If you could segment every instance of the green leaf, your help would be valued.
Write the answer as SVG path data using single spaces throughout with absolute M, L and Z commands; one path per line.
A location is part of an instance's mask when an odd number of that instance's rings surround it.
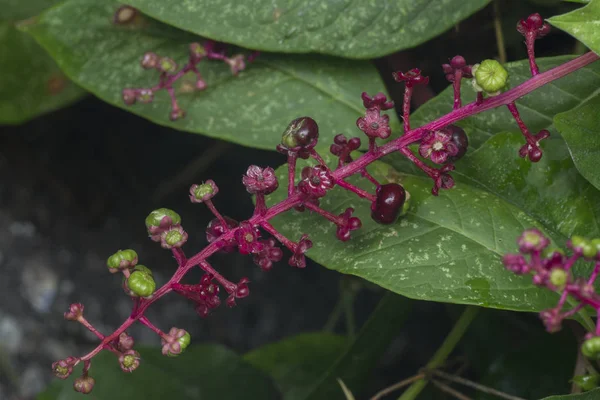
M 361 2 L 350 0 L 310 0 L 274 2 L 270 0 L 254 0 L 242 2 L 229 0 L 195 0 L 170 4 L 166 8 L 162 2 L 154 0 L 133 0 L 128 3 L 166 23 L 203 36 L 248 48 L 273 52 L 302 53 L 314 52 L 358 59 L 376 58 L 404 49 L 414 47 L 442 33 L 486 5 L 491 0 L 397 0 L 392 2 L 383 0 L 372 0 Z
M 540 162 L 532 163 L 518 156 L 518 150 L 523 144 L 523 138 L 519 132 L 497 134 L 489 140 L 479 149 L 469 154 L 457 164 L 457 169 L 453 173 L 458 182 L 463 182 L 487 191 L 511 203 L 543 225 L 545 231 L 551 233 L 562 242 L 573 235 L 599 236 L 600 232 L 598 217 L 600 213 L 600 193 L 579 174 L 572 161 L 566 143 L 560 138 L 546 140 L 542 145 L 544 154 Z
M 307 254 L 326 267 L 348 274 L 357 275 L 396 293 L 418 299 L 478 305 L 496 308 L 529 311 L 538 311 L 554 305 L 558 295 L 552 292 L 532 286 L 530 276 L 519 277 L 506 270 L 501 262 L 502 255 L 516 251 L 516 240 L 525 228 L 538 227 L 544 231 L 559 245 L 563 245 L 572 230 L 585 235 L 599 233 L 595 216 L 600 212 L 600 194 L 578 175 L 567 152 L 557 144 L 548 149 L 541 163 L 526 166 L 517 156 L 516 136 L 498 136 L 456 166 L 462 173 L 453 175 L 459 180 L 454 189 L 441 191 L 439 198 L 431 195 L 431 179 L 398 173 L 385 163 L 372 164 L 372 172 L 382 180 L 400 182 L 411 195 L 411 208 L 407 217 L 390 226 L 376 224 L 370 219 L 368 203 L 345 191 L 335 188 L 322 202 L 322 207 L 336 214 L 343 212 L 346 207 L 354 207 L 363 225 L 348 242 L 342 243 L 335 239 L 333 226 L 315 215 L 305 214 L 301 218 L 292 211 L 275 219 L 275 225 L 294 241 L 303 233 L 308 232 L 315 246 Z M 357 185 L 373 191 L 363 180 L 355 179 Z M 282 167 L 278 172 L 284 181 L 285 172 Z M 567 185 L 563 191 L 561 184 Z
M 48 0 L 26 1 L 2 0 L 0 4 L 2 11 L 0 19 L 0 76 L 0 124 L 17 124 L 22 123 L 41 114 L 49 112 L 71 103 L 80 98 L 84 92 L 65 77 L 53 60 L 33 39 L 15 29 L 16 20 L 31 16 L 55 2 Z
M 596 389 L 594 390 L 580 394 L 560 395 L 547 397 L 540 400 L 597 400 L 600 395 L 600 389 Z
M 598 33 L 600 22 L 600 0 L 591 0 L 587 5 L 583 7 L 565 14 L 553 17 L 548 20 L 552 25 L 570 34 L 584 44 L 595 53 L 600 54 L 600 36 Z
M 224 347 L 213 345 L 190 346 L 183 355 L 173 358 L 163 356 L 158 348 L 143 348 L 140 352 L 142 357 L 140 367 L 131 374 L 122 372 L 114 355 L 105 351 L 93 359 L 90 375 L 97 381 L 91 396 L 98 400 L 129 400 L 142 399 L 146 400 L 171 398 L 176 399 L 227 399 L 236 400 L 244 398 L 253 399 L 278 399 L 279 395 L 269 378 L 251 366 L 234 353 Z M 81 367 L 77 367 L 69 379 L 62 381 L 55 381 L 48 390 L 39 396 L 39 400 L 58 400 L 81 399 L 81 395 L 73 390 L 73 382 Z
M 166 91 L 158 92 L 152 104 L 136 104 L 130 107 L 125 106 L 121 97 L 122 89 L 128 87 L 151 87 L 158 82 L 157 73 L 140 68 L 140 60 L 144 52 L 153 51 L 160 55 L 172 57 L 181 65 L 187 61 L 189 43 L 200 39 L 145 17 L 142 22 L 132 27 L 116 26 L 112 24 L 112 16 L 117 7 L 116 3 L 91 0 L 70 0 L 44 13 L 34 23 L 24 27 L 55 59 L 70 78 L 105 101 L 133 112 L 161 125 L 231 141 L 250 146 L 273 150 L 281 140 L 281 134 L 291 120 L 304 115 L 309 115 L 319 122 L 322 140 L 330 141 L 336 133 L 357 131 L 355 121 L 364 111 L 360 96 L 361 91 L 376 93 L 384 87 L 375 68 L 368 62 L 354 62 L 328 57 L 311 55 L 293 56 L 263 54 L 237 77 L 232 77 L 228 65 L 215 61 L 201 61 L 199 68 L 209 87 L 201 92 L 185 90 L 189 83 L 176 88 L 180 105 L 187 113 L 186 118 L 173 122 L 169 120 L 170 101 Z M 398 120 L 392 112 L 392 123 L 399 127 Z
M 410 310 L 410 300 L 388 292 L 382 299 L 354 340 L 350 342 L 338 336 L 321 333 L 317 333 L 301 335 L 262 347 L 247 354 L 244 358 L 258 368 L 271 375 L 284 395 L 284 400 L 332 400 L 345 398 L 344 391 L 337 380 L 341 380 L 353 394 L 358 394 L 382 355 L 400 330 Z
M 314 383 L 320 379 L 340 356 L 348 345 L 345 337 L 327 333 L 309 333 L 288 338 L 276 343 L 269 344 L 245 354 L 244 359 L 257 368 L 270 375 L 273 379 L 286 400 L 305 398 Z
M 521 116 L 532 132 L 537 132 L 542 129 L 549 129 L 552 133 L 556 132 L 552 124 L 555 114 L 571 109 L 581 104 L 596 93 L 600 85 L 600 62 L 596 62 L 563 78 L 548 84 L 540 88 L 517 101 L 517 105 Z M 518 126 L 506 107 L 502 107 L 485 112 L 457 123 L 466 130 L 470 140 L 470 149 L 476 148 L 496 133 L 510 131 L 519 131 Z M 411 125 L 416 127 L 422 125 L 451 111 L 453 102 L 453 91 L 451 85 L 447 89 L 415 111 L 411 117 Z M 509 86 L 514 87 L 531 78 L 528 60 L 507 63 L 505 67 L 509 73 Z M 545 71 L 575 58 L 571 56 L 559 56 L 561 57 L 544 58 L 537 60 L 541 71 Z M 475 100 L 475 94 L 467 80 L 463 80 L 462 91 L 464 104 Z M 467 60 L 472 63 L 477 60 Z
M 555 116 L 554 122 L 557 127 L 566 141 L 576 166 L 580 173 L 591 183 L 596 187 L 600 189 L 600 172 L 598 169 L 598 162 L 600 155 L 600 112 L 600 96 L 596 96 L 584 105 L 575 109 Z

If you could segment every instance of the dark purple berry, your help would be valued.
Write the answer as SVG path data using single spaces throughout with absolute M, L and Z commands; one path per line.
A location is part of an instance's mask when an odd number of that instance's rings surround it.
M 296 147 L 303 147 L 312 144 L 318 137 L 319 133 L 317 124 L 311 117 L 300 117 L 290 122 L 290 123 L 282 135 L 282 144 L 290 149 Z
M 406 193 L 404 189 L 401 185 L 394 183 L 381 185 L 377 190 L 376 195 L 376 199 L 371 206 L 371 216 L 373 220 L 381 224 L 391 224 L 396 221 L 401 211 L 406 199 Z
M 450 125 L 443 129 L 452 134 L 451 142 L 454 143 L 458 150 L 457 154 L 449 157 L 449 161 L 454 162 L 460 159 L 466 154 L 468 147 L 468 137 L 463 129 L 455 125 Z

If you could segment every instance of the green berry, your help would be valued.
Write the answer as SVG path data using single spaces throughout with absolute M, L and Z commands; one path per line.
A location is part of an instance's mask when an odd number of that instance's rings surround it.
M 130 248 L 126 250 L 120 250 L 110 256 L 107 260 L 107 265 L 109 269 L 114 270 L 129 268 L 133 268 L 137 264 L 138 260 L 138 256 L 136 252 Z
M 600 360 L 600 337 L 593 337 L 583 342 L 581 349 L 582 354 L 589 359 L 596 360 Z
M 209 183 L 205 183 L 197 186 L 194 191 L 194 194 L 197 199 L 202 199 L 213 194 L 214 192 L 212 185 L 208 184 Z
M 183 336 L 177 339 L 181 349 L 179 353 L 174 353 L 170 352 L 169 351 L 167 355 L 170 357 L 176 357 L 180 355 L 187 348 L 191 341 L 191 337 L 189 333 L 187 331 Z
M 564 269 L 558 268 L 553 268 L 551 271 L 550 276 L 550 280 L 553 285 L 559 288 L 561 288 L 565 286 L 567 282 L 568 278 L 568 274 L 567 273 Z
M 161 208 L 151 212 L 147 217 L 145 221 L 146 227 L 148 228 L 161 226 L 161 223 L 164 218 L 167 217 L 171 219 L 171 225 L 179 225 L 181 222 L 181 218 L 179 214 L 172 210 L 165 208 Z
M 580 236 L 572 236 L 571 240 L 572 249 L 580 251 L 586 258 L 592 258 L 596 256 L 597 250 L 588 239 Z
M 141 265 L 137 265 L 134 267 L 134 271 L 138 271 L 143 272 L 151 276 L 153 276 L 151 269 L 150 269 L 144 265 L 143 265 L 139 264 Z
M 156 289 L 156 285 L 152 275 L 147 273 L 139 270 L 132 273 L 127 280 L 127 285 L 131 292 L 137 296 L 142 297 L 147 297 L 152 295 Z
M 496 60 L 488 59 L 473 67 L 474 85 L 476 88 L 486 92 L 491 95 L 498 94 L 507 84 L 509 75 L 506 69 Z
M 588 391 L 594 389 L 599 386 L 600 382 L 600 375 L 577 375 L 579 376 L 574 376 L 572 381 L 584 391 Z
M 173 246 L 180 242 L 183 238 L 183 236 L 179 231 L 175 230 L 171 230 L 166 234 L 165 239 L 166 243 L 171 246 Z

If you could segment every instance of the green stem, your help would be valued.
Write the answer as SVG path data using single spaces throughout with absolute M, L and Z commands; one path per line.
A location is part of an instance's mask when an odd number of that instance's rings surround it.
M 476 316 L 479 311 L 479 307 L 467 306 L 457 321 L 452 329 L 445 339 L 441 346 L 436 352 L 425 368 L 430 369 L 438 368 L 443 364 L 459 342 Z M 427 383 L 427 381 L 423 379 L 412 384 L 397 400 L 412 400 L 416 398 L 425 387 Z

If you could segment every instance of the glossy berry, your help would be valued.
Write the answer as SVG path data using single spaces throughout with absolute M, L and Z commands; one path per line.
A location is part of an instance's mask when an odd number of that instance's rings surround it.
M 394 183 L 382 185 L 377 189 L 376 195 L 376 199 L 371 206 L 371 216 L 373 220 L 381 224 L 391 224 L 395 222 L 399 216 L 406 199 L 406 193 L 404 189 L 401 185 Z
M 311 117 L 301 117 L 290 122 L 290 123 L 282 135 L 281 145 L 278 146 L 278 151 L 283 153 L 287 151 L 298 151 L 311 148 L 315 146 L 317 142 L 319 134 L 318 124 Z
M 448 161 L 455 162 L 462 158 L 466 154 L 468 147 L 468 137 L 463 129 L 455 125 L 450 125 L 443 129 L 451 134 L 451 141 L 456 147 L 458 149 L 456 155 L 448 157 Z
M 581 346 L 581 351 L 583 355 L 592 360 L 600 360 L 600 337 L 593 337 L 583 342 Z
M 575 251 L 581 254 L 587 258 L 593 258 L 597 253 L 596 247 L 592 245 L 592 242 L 585 238 L 580 236 L 573 236 L 570 241 L 570 247 Z

